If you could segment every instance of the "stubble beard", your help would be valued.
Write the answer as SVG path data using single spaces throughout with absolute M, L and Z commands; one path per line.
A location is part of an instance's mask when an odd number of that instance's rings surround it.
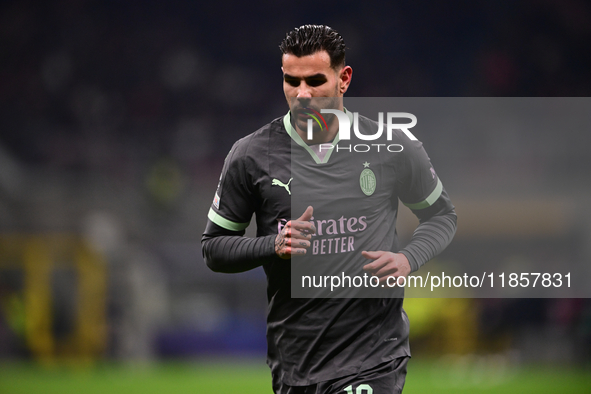
M 330 97 L 315 97 L 305 100 L 293 98 L 290 101 L 290 108 L 292 119 L 292 121 L 299 131 L 307 135 L 308 125 L 308 120 L 312 120 L 313 132 L 315 135 L 323 131 L 325 127 L 322 120 L 320 126 L 314 119 L 302 115 L 303 113 L 308 112 L 317 113 L 322 115 L 326 122 L 329 128 L 332 128 L 337 120 L 336 116 L 329 114 L 321 114 L 321 109 L 342 109 L 342 97 L 338 95 L 338 87 L 335 88 L 334 96 Z

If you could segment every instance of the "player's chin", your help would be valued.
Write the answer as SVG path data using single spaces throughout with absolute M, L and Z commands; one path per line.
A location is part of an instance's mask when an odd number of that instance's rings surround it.
M 306 114 L 300 113 L 302 114 L 296 114 L 295 119 L 297 124 L 300 129 L 307 129 L 308 120 L 312 119 L 312 117 Z

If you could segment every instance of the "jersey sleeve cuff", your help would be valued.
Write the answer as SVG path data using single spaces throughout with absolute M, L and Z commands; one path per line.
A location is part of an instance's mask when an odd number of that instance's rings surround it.
M 411 269 L 411 273 L 415 272 L 416 271 L 420 268 L 420 264 L 416 261 L 415 257 L 408 251 L 403 249 L 404 250 L 399 251 L 399 253 L 403 254 L 407 259 L 409 263 Z
M 420 202 L 416 203 L 411 203 L 413 204 L 403 202 L 403 204 L 412 210 L 418 210 L 426 208 L 434 204 L 441 195 L 443 190 L 443 186 L 441 181 L 438 177 L 436 187 L 426 199 Z
M 232 231 L 241 231 L 247 228 L 250 222 L 243 223 L 239 223 L 231 221 L 223 217 L 213 210 L 211 207 L 208 213 L 208 218 L 210 221 L 223 228 Z

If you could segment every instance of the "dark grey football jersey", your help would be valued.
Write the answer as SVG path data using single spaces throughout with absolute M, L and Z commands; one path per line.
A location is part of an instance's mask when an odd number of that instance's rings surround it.
M 317 230 L 307 255 L 300 260 L 307 264 L 325 264 L 333 272 L 347 271 L 352 275 L 362 274 L 362 267 L 369 262 L 360 255 L 362 250 L 398 251 L 396 220 L 399 199 L 414 210 L 430 207 L 444 191 L 420 142 L 411 140 L 401 132 L 395 131 L 391 140 L 378 147 L 360 140 L 334 141 L 323 158 L 309 147 L 292 128 L 287 114 L 237 142 L 226 159 L 216 194 L 208 216 L 212 222 L 227 230 L 240 231 L 246 228 L 255 212 L 258 236 L 277 234 L 279 230 L 292 216 L 299 217 L 308 205 L 315 207 L 313 221 Z M 290 260 L 277 259 L 263 265 L 268 281 L 268 362 L 274 374 L 290 385 L 305 385 L 353 374 L 394 358 L 410 355 L 408 344 L 408 320 L 402 308 L 402 298 L 346 298 L 292 297 L 292 265 L 298 264 L 298 257 Z M 374 121 L 359 116 L 360 127 L 370 130 L 377 127 Z

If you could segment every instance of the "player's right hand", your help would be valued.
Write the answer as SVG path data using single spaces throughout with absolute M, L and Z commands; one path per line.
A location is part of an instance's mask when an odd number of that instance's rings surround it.
M 312 235 L 316 233 L 315 225 L 310 221 L 313 215 L 313 206 L 308 206 L 304 213 L 297 219 L 288 221 L 281 231 L 276 237 L 275 242 L 275 251 L 278 256 L 284 259 L 289 259 L 293 255 L 301 255 L 306 254 L 307 248 L 310 247 Z

